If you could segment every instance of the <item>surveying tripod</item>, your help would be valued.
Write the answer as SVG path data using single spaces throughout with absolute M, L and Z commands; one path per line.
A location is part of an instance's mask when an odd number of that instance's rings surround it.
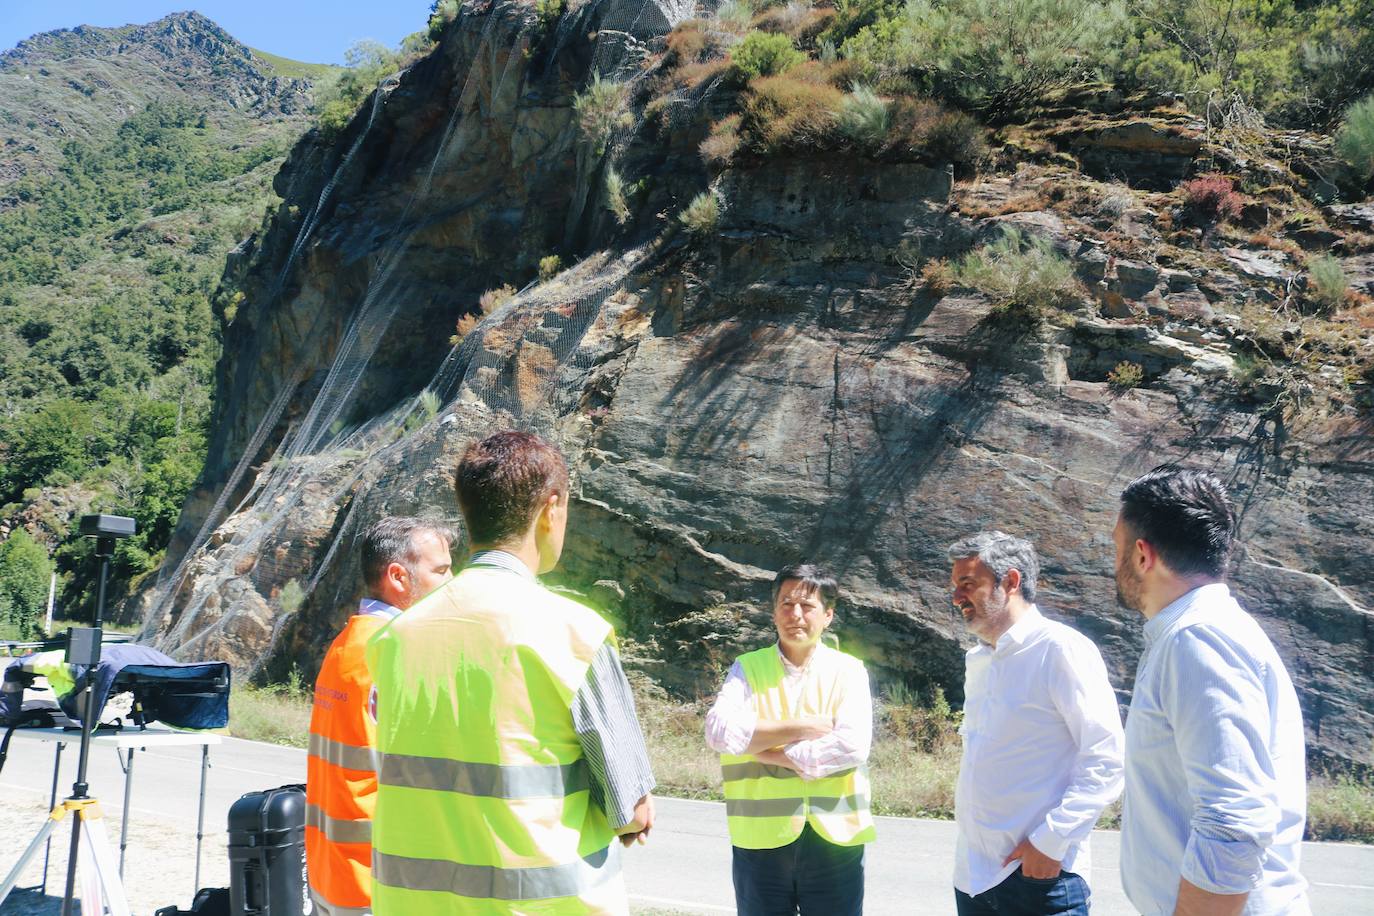
M 130 912 L 104 827 L 104 818 L 97 798 L 66 798 L 51 811 L 41 828 L 0 887 L 0 906 L 4 903 L 22 872 L 37 855 L 56 827 L 71 813 L 78 820 L 73 826 L 73 844 L 80 842 L 78 855 L 82 888 L 83 914 L 89 913 L 95 916 L 107 911 L 110 916 L 130 916 Z M 73 889 L 70 882 L 74 870 L 69 863 L 69 881 L 64 909 L 66 913 Z
M 75 882 L 81 864 L 83 916 L 98 916 L 106 911 L 111 916 L 131 916 L 122 884 L 109 848 L 98 800 L 88 794 L 87 774 L 91 736 L 98 715 L 95 684 L 95 670 L 100 661 L 102 628 L 109 564 L 114 551 L 115 539 L 135 534 L 136 524 L 132 518 L 106 515 L 91 515 L 80 518 L 80 533 L 96 538 L 95 556 L 101 561 L 94 627 L 73 627 L 68 629 L 66 663 L 86 666 L 86 691 L 77 777 L 71 796 L 53 809 L 42 827 L 0 887 L 0 906 L 6 900 L 23 870 L 68 813 L 74 813 L 62 911 L 62 916 L 74 916 Z

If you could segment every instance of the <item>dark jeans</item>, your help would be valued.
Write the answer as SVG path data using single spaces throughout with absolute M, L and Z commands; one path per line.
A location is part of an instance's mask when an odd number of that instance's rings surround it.
M 839 846 L 822 839 L 808 824 L 795 842 L 779 848 L 758 850 L 733 847 L 733 878 L 738 916 L 860 916 L 863 908 L 864 884 L 863 862 L 864 846 Z
M 1000 884 L 976 896 L 971 896 L 955 889 L 958 916 L 1048 916 L 1053 913 L 1068 916 L 1087 916 L 1089 910 L 1090 890 L 1085 880 L 1075 873 L 1063 872 L 1055 879 L 1038 879 L 1025 877 L 1019 868 Z

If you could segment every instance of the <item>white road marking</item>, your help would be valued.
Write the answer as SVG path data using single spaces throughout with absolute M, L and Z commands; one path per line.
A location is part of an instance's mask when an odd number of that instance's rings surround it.
M 714 912 L 736 914 L 736 908 L 675 899 L 638 895 L 630 895 L 630 899 L 635 901 L 660 905 L 687 907 Z
M 1339 884 L 1322 882 L 1308 882 L 1314 886 L 1346 889 L 1369 890 L 1374 890 L 1374 886 L 1364 885 Z

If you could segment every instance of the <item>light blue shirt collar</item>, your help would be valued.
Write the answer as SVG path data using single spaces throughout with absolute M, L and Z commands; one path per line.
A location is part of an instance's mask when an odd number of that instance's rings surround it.
M 1182 619 L 1189 610 L 1200 603 L 1223 602 L 1230 598 L 1229 587 L 1223 582 L 1216 582 L 1194 588 L 1178 598 L 1145 623 L 1143 630 L 1146 646 L 1150 645 Z
M 525 563 L 513 554 L 507 551 L 494 549 L 477 552 L 470 557 L 466 568 L 479 567 L 499 569 L 517 574 L 531 581 L 535 581 L 535 576 Z
M 366 597 L 361 599 L 358 612 L 360 615 L 380 617 L 386 619 L 392 619 L 400 614 L 401 610 L 379 599 Z

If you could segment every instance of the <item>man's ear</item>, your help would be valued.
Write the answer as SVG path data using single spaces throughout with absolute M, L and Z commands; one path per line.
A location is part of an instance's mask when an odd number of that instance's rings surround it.
M 552 516 L 558 509 L 562 500 L 561 494 L 555 492 L 550 494 L 542 505 L 536 519 L 536 527 L 542 532 L 550 530 L 553 526 Z
M 1136 538 L 1133 544 L 1133 561 L 1140 572 L 1144 573 L 1161 565 L 1162 561 L 1156 549 L 1147 540 Z
M 1021 572 L 1017 569 L 1011 568 L 1004 578 L 1004 590 L 1009 594 L 1015 592 L 1019 592 L 1022 580 Z
M 409 572 L 405 566 L 398 562 L 390 562 L 386 568 L 384 574 L 386 581 L 399 590 L 403 592 L 409 587 Z

